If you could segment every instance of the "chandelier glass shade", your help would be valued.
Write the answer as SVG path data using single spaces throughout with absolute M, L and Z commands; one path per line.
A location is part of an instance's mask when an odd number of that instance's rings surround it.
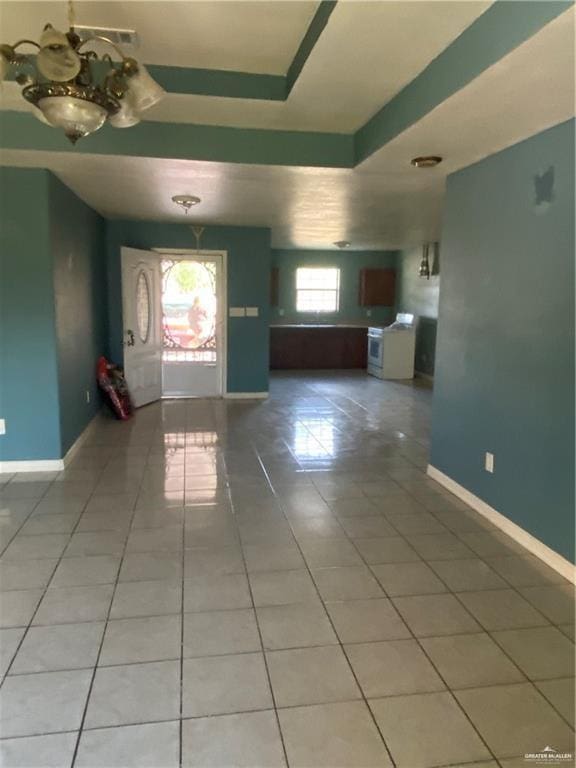
M 108 121 L 114 128 L 126 128 L 138 124 L 142 113 L 157 103 L 164 97 L 164 90 L 136 60 L 126 56 L 112 41 L 97 35 L 82 40 L 72 26 L 66 34 L 47 24 L 38 42 L 23 39 L 12 45 L 0 45 L 0 83 L 14 71 L 16 82 L 23 86 L 22 95 L 33 107 L 33 112 L 38 119 L 51 126 L 62 129 L 72 143 L 96 131 Z M 93 48 L 94 42 L 107 47 L 112 51 L 100 56 Z M 19 52 L 25 46 L 36 48 L 36 55 Z M 113 61 L 112 52 L 119 60 Z

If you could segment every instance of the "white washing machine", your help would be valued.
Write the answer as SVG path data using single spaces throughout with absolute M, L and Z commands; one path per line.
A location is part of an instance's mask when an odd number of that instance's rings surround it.
M 369 327 L 368 332 L 368 351 L 367 372 L 371 375 L 384 379 L 414 379 L 415 336 L 414 315 L 407 313 L 398 313 L 395 321 L 392 325 L 385 327 Z

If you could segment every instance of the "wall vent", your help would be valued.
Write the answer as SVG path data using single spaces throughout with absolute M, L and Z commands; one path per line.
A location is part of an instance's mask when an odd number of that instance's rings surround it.
M 74 25 L 75 32 L 84 40 L 96 35 L 106 37 L 114 43 L 123 48 L 130 48 L 134 49 L 138 48 L 139 40 L 136 30 L 112 28 L 91 27 L 80 25 Z

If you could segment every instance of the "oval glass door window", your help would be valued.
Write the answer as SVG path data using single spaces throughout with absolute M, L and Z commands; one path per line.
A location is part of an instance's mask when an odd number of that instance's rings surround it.
M 142 269 L 138 276 L 136 287 L 136 314 L 140 341 L 145 344 L 148 340 L 150 331 L 151 309 L 151 299 L 148 278 Z

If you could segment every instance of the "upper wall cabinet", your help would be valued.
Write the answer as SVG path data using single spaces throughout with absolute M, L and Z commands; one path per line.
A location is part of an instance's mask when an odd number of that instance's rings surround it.
M 359 290 L 359 305 L 364 307 L 381 306 L 394 306 L 395 302 L 395 269 L 368 268 L 360 269 Z

